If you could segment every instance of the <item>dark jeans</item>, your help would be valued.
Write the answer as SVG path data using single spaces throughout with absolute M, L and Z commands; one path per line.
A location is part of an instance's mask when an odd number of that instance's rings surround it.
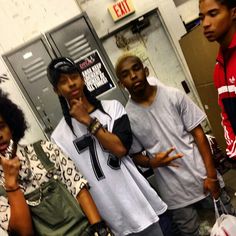
M 172 215 L 170 211 L 167 211 L 165 212 L 161 215 L 159 215 L 160 220 L 159 221 L 160 226 L 162 230 L 164 236 L 175 236 L 174 232 L 173 234 L 172 224 L 173 226 L 172 221 Z
M 159 224 L 159 222 L 155 223 L 150 226 L 142 231 L 138 233 L 129 234 L 128 236 L 163 236 L 163 234 L 161 228 Z

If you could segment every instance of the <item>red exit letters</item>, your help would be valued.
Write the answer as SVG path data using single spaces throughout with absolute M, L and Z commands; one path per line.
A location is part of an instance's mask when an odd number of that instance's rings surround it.
M 115 21 L 119 20 L 132 13 L 135 12 L 132 2 L 132 0 L 119 0 L 121 1 L 117 1 L 116 3 L 112 5 L 108 8 L 111 14 L 114 21 Z
M 128 4 L 127 1 L 128 0 L 124 0 L 117 3 L 118 4 L 113 5 L 113 8 L 115 12 L 117 17 L 119 18 L 129 13 L 130 13 L 130 9 Z

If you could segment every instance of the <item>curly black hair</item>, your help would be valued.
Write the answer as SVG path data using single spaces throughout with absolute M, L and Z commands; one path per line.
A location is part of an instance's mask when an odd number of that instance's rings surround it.
M 13 140 L 16 144 L 17 143 L 21 140 L 20 139 L 24 137 L 25 131 L 26 131 L 28 127 L 23 111 L 14 103 L 8 98 L 8 94 L 4 92 L 0 89 L 0 116 L 2 117 L 9 127 L 11 131 Z

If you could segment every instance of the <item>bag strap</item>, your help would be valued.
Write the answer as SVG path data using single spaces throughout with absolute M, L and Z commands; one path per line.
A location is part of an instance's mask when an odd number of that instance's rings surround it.
M 49 158 L 46 154 L 41 145 L 42 140 L 38 141 L 33 144 L 34 149 L 38 159 L 40 160 L 44 167 L 47 171 L 48 172 L 55 169 L 54 163 L 51 162 Z
M 216 204 L 217 200 L 216 200 L 213 198 L 214 205 L 215 215 L 216 220 L 220 217 L 217 205 Z
M 217 204 L 219 201 L 220 205 L 221 211 L 226 214 L 228 214 L 228 212 L 223 203 L 221 199 L 222 198 L 214 199 L 213 197 L 214 206 L 215 210 L 215 214 L 216 220 L 220 217 L 220 215 Z
M 0 185 L 0 196 L 2 196 L 6 197 L 7 195 L 6 191 L 2 185 Z
M 44 167 L 47 171 L 48 172 L 53 171 L 51 170 L 55 170 L 55 168 L 54 163 L 51 162 L 49 158 L 44 151 L 41 145 L 42 140 L 40 140 L 36 142 L 33 145 L 34 149 L 38 159 L 40 160 Z M 1 184 L 0 186 L 0 196 L 4 196 L 6 197 L 7 195 L 5 190 L 3 186 Z

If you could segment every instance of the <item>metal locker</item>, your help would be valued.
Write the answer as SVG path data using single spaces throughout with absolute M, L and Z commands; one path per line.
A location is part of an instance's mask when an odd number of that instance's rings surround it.
M 62 56 L 66 56 L 72 58 L 78 65 L 81 69 L 87 86 L 91 93 L 92 93 L 99 98 L 106 99 L 115 99 L 119 100 L 122 104 L 126 104 L 128 96 L 124 91 L 120 89 L 116 82 L 116 78 L 113 67 L 101 43 L 88 18 L 85 12 L 79 16 L 74 18 L 63 24 L 53 29 L 46 33 L 46 36 L 55 53 L 58 57 Z
M 58 98 L 54 92 L 50 83 L 47 78 L 47 74 L 46 70 L 47 66 L 52 59 L 53 55 L 50 51 L 43 37 L 35 39 L 20 47 L 14 50 L 3 55 L 3 58 L 13 75 L 26 98 L 37 117 L 43 128 L 45 133 L 49 136 L 61 118 L 62 114 Z

